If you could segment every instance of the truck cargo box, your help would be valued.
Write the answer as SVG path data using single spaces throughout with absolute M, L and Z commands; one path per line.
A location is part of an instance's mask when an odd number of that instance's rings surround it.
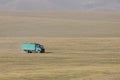
M 26 44 L 22 44 L 22 49 L 25 50 L 36 50 L 36 47 L 35 46 L 37 45 L 33 44 L 28 44 L 24 43 Z

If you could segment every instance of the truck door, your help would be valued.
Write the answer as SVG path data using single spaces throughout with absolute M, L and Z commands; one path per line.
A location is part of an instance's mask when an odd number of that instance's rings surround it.
M 41 49 L 39 45 L 36 45 L 36 51 L 41 51 Z

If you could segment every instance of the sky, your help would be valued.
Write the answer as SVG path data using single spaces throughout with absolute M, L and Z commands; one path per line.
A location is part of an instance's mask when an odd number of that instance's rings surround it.
M 120 11 L 120 0 L 0 0 L 0 10 L 103 10 L 103 11 L 107 10 L 112 11 Z

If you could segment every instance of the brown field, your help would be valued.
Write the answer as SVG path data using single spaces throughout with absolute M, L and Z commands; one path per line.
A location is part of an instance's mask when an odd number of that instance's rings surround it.
M 111 13 L 105 12 L 107 13 L 99 12 L 37 12 L 27 11 L 29 12 L 19 11 L 15 12 L 1 11 L 0 14 L 0 36 L 5 37 L 42 37 L 120 37 L 120 13 Z
M 90 13 L 84 12 L 75 12 L 77 13 L 69 12 L 30 12 L 32 11 L 26 12 L 21 11 L 15 12 L 1 11 L 0 14 L 0 80 L 120 80 L 120 24 L 120 14 L 118 13 L 103 13 L 93 12 L 95 13 L 89 12 Z M 29 43 L 34 43 L 34 42 L 43 44 L 44 45 L 46 49 L 46 53 L 44 54 L 40 54 L 36 53 L 30 54 L 24 53 L 21 49 L 21 44 L 26 42 Z

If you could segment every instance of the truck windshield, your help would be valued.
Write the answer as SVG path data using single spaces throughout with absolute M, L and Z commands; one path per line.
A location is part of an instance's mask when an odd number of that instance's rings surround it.
M 38 48 L 41 46 L 39 45 L 35 46 Z

